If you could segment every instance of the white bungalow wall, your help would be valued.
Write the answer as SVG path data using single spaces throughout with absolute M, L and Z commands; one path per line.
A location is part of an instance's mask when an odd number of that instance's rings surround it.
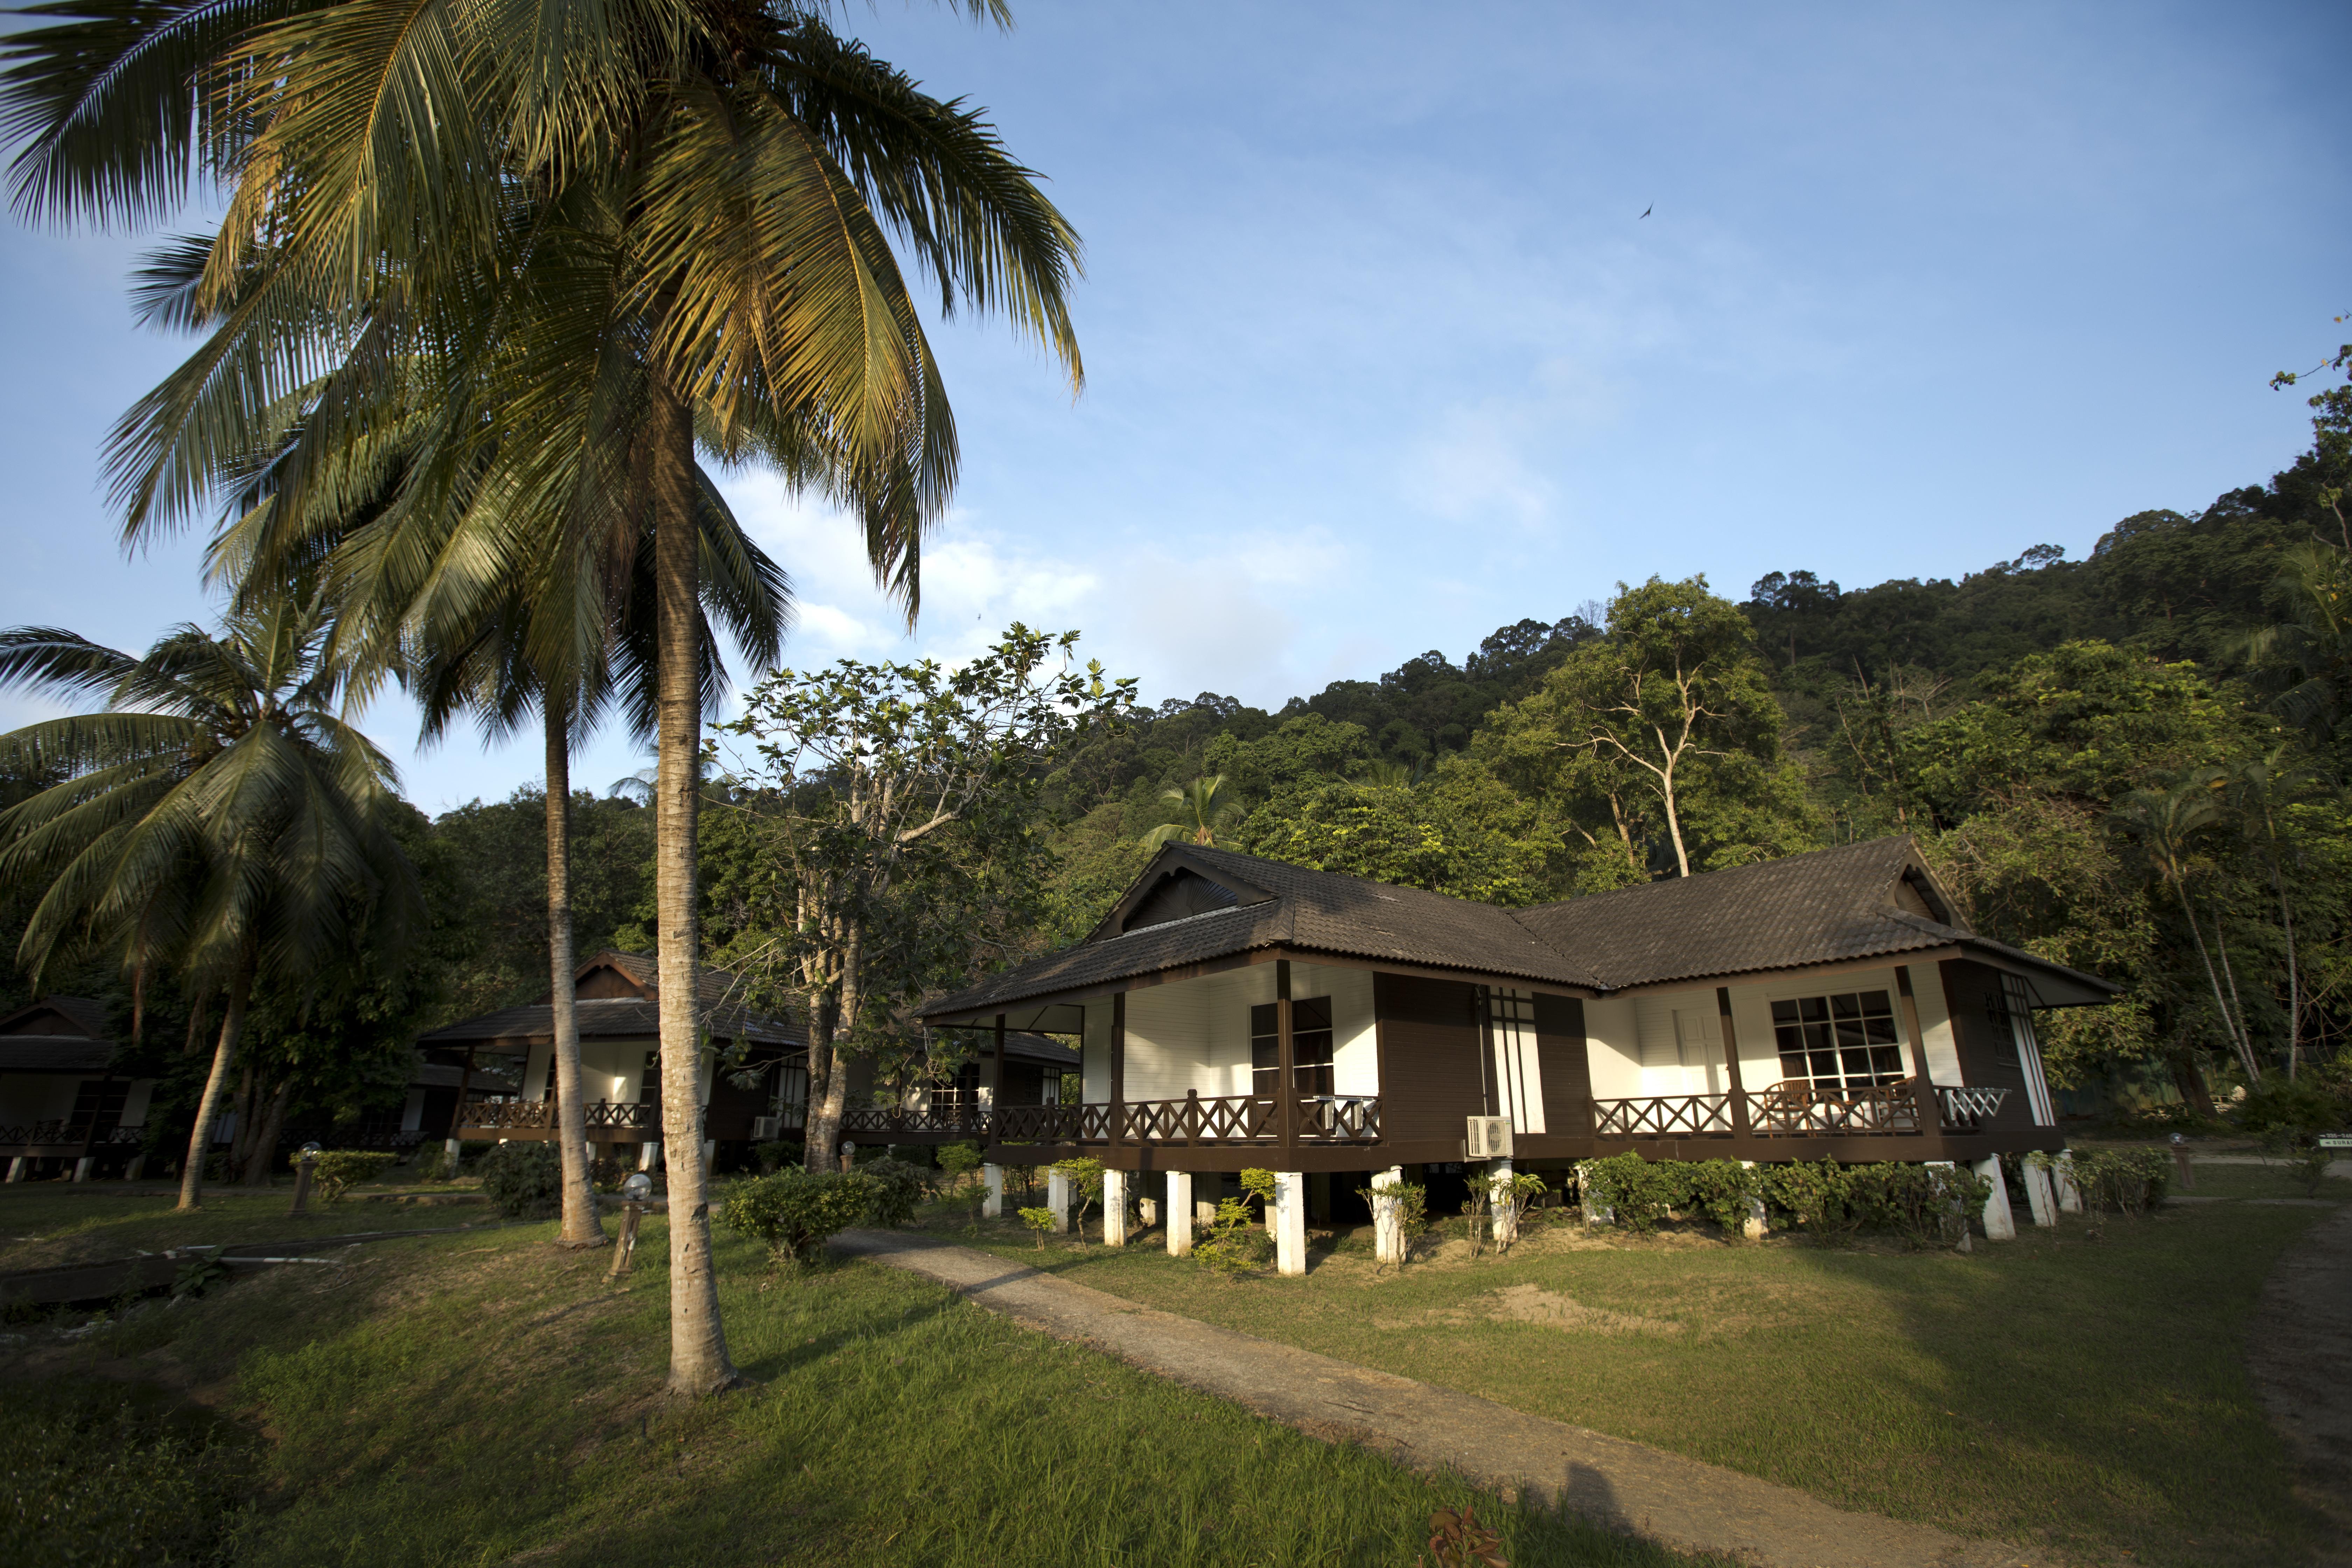
M 648 1053 L 658 1051 L 658 1039 L 588 1039 L 581 1042 L 584 1100 L 589 1103 L 606 1099 L 622 1104 L 640 1100 Z M 551 1060 L 551 1045 L 541 1043 L 530 1047 L 520 1093 L 525 1101 L 540 1100 L 546 1090 Z M 715 1058 L 712 1052 L 705 1051 L 701 1089 L 703 1100 L 708 1101 Z
M 1267 963 L 1131 992 L 1127 996 L 1123 1093 L 1127 1100 L 1181 1100 L 1190 1091 L 1211 1098 L 1250 1094 L 1253 1074 L 1249 1026 L 1250 1008 L 1276 1000 L 1276 966 Z M 1291 994 L 1299 999 L 1328 995 L 1333 1003 L 1335 1092 L 1370 1095 L 1380 1092 L 1372 973 L 1367 970 L 1294 962 Z M 1109 1100 L 1110 1000 L 1105 997 L 1087 1004 L 1082 1070 L 1086 1100 L 1102 1104 Z
M 1771 1006 L 1773 1001 L 1884 989 L 1896 1006 L 1898 1037 L 1903 1043 L 1906 1077 L 1911 1069 L 1908 1037 L 1902 1022 L 1901 1001 L 1894 966 L 1812 975 L 1779 977 L 1769 983 L 1730 987 L 1734 1024 L 1739 1042 L 1743 1083 L 1751 1091 L 1769 1087 L 1783 1077 L 1773 1031 Z M 1910 975 L 1932 1082 L 1954 1086 L 1962 1082 L 1948 1006 L 1936 965 L 1910 965 Z
M 1591 1093 L 1596 1100 L 1632 1099 L 1645 1095 L 1636 999 L 1623 997 L 1588 1000 L 1583 1004 Z

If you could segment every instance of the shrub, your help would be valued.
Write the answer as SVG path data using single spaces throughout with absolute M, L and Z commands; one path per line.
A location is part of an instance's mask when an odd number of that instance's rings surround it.
M 2094 1215 L 2108 1211 L 2132 1218 L 2158 1205 L 2167 1194 L 2172 1173 L 2170 1158 L 2163 1152 L 2146 1147 L 2073 1152 L 2072 1178 L 2081 1194 L 2086 1210 Z M 2043 1151 L 2028 1155 L 2029 1163 L 2044 1170 L 2059 1169 L 2059 1162 Z
M 313 1184 L 327 1203 L 338 1202 L 350 1187 L 373 1179 L 393 1164 L 396 1157 L 391 1152 L 352 1151 L 329 1151 L 319 1155 L 313 1168 Z
M 1078 1195 L 1079 1201 L 1075 1221 L 1077 1235 L 1082 1245 L 1085 1239 L 1084 1220 L 1088 1208 L 1102 1196 L 1104 1189 L 1104 1169 L 1100 1161 L 1093 1158 L 1076 1158 L 1055 1162 L 1050 1168 L 1064 1176 Z
M 1992 1191 L 1990 1182 L 1961 1167 L 1886 1163 L 1847 1167 L 1866 1226 L 1895 1232 L 1914 1246 L 1930 1246 L 1966 1236 L 1969 1217 L 1979 1211 Z
M 1681 1162 L 1649 1162 L 1634 1151 L 1585 1163 L 1581 1171 L 1590 1194 L 1613 1211 L 1618 1223 L 1640 1235 L 1653 1232 L 1684 1196 L 1686 1184 L 1680 1173 Z
M 813 1173 L 787 1167 L 769 1174 L 739 1180 L 727 1190 L 719 1205 L 719 1219 L 730 1229 L 763 1240 L 776 1260 L 810 1261 L 818 1256 L 829 1237 L 866 1218 L 875 1201 L 877 1187 L 866 1173 Z
M 561 1211 L 562 1191 L 561 1154 L 552 1141 L 513 1141 L 494 1145 L 478 1166 L 484 1191 L 507 1217 L 520 1219 L 541 1219 L 554 1216 Z
M 1763 1168 L 1762 1188 L 1769 1202 L 1785 1212 L 1812 1237 L 1830 1245 L 1843 1245 L 1862 1225 L 1865 1216 L 1848 1170 L 1826 1157 L 1817 1163 L 1794 1163 Z
M 1195 1241 L 1193 1255 L 1198 1261 L 1229 1280 L 1243 1274 L 1262 1269 L 1275 1256 L 1274 1239 L 1265 1233 L 1261 1216 L 1254 1215 L 1249 1205 L 1249 1190 L 1241 1196 L 1221 1199 L 1206 1236 Z
M 866 1214 L 866 1223 L 886 1228 L 902 1226 L 911 1223 L 927 1189 L 923 1169 L 892 1158 L 881 1158 L 856 1166 L 855 1173 L 872 1185 Z
M 588 1173 L 591 1187 L 597 1193 L 617 1193 L 631 1173 L 629 1167 L 622 1162 L 608 1156 L 600 1156 L 591 1161 Z
M 946 1177 L 945 1187 L 950 1193 L 961 1189 L 973 1223 L 978 1223 L 986 1196 L 986 1184 L 981 1173 L 986 1159 L 980 1146 L 972 1142 L 941 1145 L 937 1151 L 939 1167 Z
M 760 1173 L 767 1174 L 787 1166 L 803 1164 L 805 1158 L 804 1142 L 793 1140 L 777 1140 L 757 1143 L 752 1153 Z
M 1356 1189 L 1357 1194 L 1377 1215 L 1377 1200 L 1384 1196 L 1397 1201 L 1397 1217 L 1403 1251 L 1409 1258 L 1413 1242 L 1427 1230 L 1427 1189 L 1425 1185 L 1400 1181 Z
M 1742 1237 L 1751 1213 L 1751 1204 L 1763 1195 L 1763 1183 L 1760 1168 L 1749 1168 L 1734 1160 L 1717 1159 L 1686 1164 L 1684 1168 L 1683 1193 L 1675 1206 L 1695 1206 L 1706 1212 L 1733 1241 Z
M 1045 1235 L 1055 1224 L 1055 1216 L 1049 1207 L 1024 1207 L 1017 1211 L 1019 1217 L 1032 1231 L 1038 1249 L 1043 1250 Z

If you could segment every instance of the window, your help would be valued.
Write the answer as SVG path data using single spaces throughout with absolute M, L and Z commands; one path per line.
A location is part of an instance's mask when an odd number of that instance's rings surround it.
M 1826 1087 L 1856 1087 L 1901 1081 L 1906 1074 L 1890 995 L 1885 990 L 1776 1001 L 1772 1005 L 1776 1038 L 1784 1077 Z
M 1996 1062 L 2003 1067 L 2019 1068 L 2020 1062 L 2016 1029 L 2003 988 L 1997 984 L 1984 991 L 1985 1010 L 1990 1031 Z
M 1334 1039 L 1330 997 L 1294 1000 L 1292 1006 L 1294 1082 L 1297 1092 L 1327 1096 L 1334 1092 L 1333 1059 Z M 1278 1003 L 1255 1005 L 1250 1014 L 1254 1095 L 1261 1100 L 1273 1098 L 1278 1084 Z

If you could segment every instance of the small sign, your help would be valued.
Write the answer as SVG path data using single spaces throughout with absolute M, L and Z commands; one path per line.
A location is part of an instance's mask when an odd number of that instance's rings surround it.
M 2352 1132 L 2342 1134 L 2321 1134 L 2317 1141 L 2319 1147 L 2330 1149 L 2352 1149 Z

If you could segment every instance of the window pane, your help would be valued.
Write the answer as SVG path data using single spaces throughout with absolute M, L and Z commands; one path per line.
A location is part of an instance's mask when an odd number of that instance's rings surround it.
M 1329 1029 L 1332 1026 L 1331 999 L 1328 996 L 1295 1000 L 1292 1006 L 1292 1026 L 1295 1034 L 1310 1029 Z
M 1800 1018 L 1799 1004 L 1794 1000 L 1780 1000 L 1772 1003 L 1772 1016 L 1776 1025 L 1795 1024 Z
M 1860 1012 L 1860 998 L 1853 994 L 1839 994 L 1829 998 L 1832 1012 L 1838 1018 L 1856 1017 Z
M 1889 994 L 1884 991 L 1875 991 L 1858 994 L 1862 1010 L 1866 1013 L 1892 1015 L 1892 1009 Z
M 1822 1020 L 1829 1017 L 1827 997 L 1802 998 L 1800 1004 L 1802 1017 L 1808 1020 Z
M 1278 1031 L 1277 1004 L 1265 1004 L 1253 1006 L 1250 1013 L 1250 1030 L 1253 1037 L 1275 1037 Z

